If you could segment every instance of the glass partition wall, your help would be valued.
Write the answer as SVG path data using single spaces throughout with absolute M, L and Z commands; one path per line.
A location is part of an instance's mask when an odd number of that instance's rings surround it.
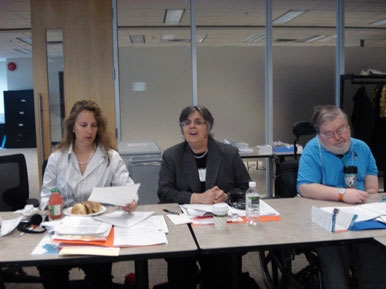
M 218 140 L 242 141 L 252 146 L 266 143 L 267 119 L 273 122 L 273 140 L 293 144 L 292 124 L 298 121 L 309 120 L 315 105 L 335 103 L 337 39 L 337 3 L 344 2 L 344 53 L 340 60 L 344 61 L 347 73 L 360 73 L 359 66 L 365 69 L 386 67 L 385 59 L 386 33 L 385 25 L 376 27 L 369 20 L 386 18 L 385 2 L 376 1 L 364 6 L 362 1 L 336 1 L 312 0 L 294 1 L 280 0 L 270 1 L 230 0 L 219 1 L 183 0 L 178 1 L 162 0 L 117 0 L 118 16 L 119 74 L 122 142 L 156 141 L 162 150 L 183 140 L 178 125 L 178 117 L 182 108 L 193 103 L 192 96 L 196 90 L 198 104 L 207 106 L 214 116 L 214 137 Z M 273 112 L 271 117 L 266 117 L 266 84 L 267 32 L 266 21 L 267 13 L 272 13 L 272 50 L 273 90 L 272 94 Z M 175 14 L 176 19 L 166 22 L 170 12 Z M 308 139 L 304 138 L 299 142 L 303 146 Z M 266 7 L 266 2 L 272 6 L 272 12 Z M 260 168 L 262 162 L 257 162 L 255 166 Z M 194 49 L 190 46 L 195 38 Z M 193 74 L 197 73 L 196 84 Z

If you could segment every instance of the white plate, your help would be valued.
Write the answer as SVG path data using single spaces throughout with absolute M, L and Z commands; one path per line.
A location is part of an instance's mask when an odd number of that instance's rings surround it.
M 101 211 L 95 213 L 89 214 L 73 214 L 71 213 L 72 207 L 67 208 L 63 210 L 64 215 L 71 216 L 96 216 L 102 214 L 106 211 L 106 206 L 105 208 L 102 204 L 101 208 L 102 207 Z

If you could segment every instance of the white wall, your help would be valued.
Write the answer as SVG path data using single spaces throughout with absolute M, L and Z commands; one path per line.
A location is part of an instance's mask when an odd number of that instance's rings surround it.
M 7 68 L 7 82 L 8 90 L 18 90 L 33 89 L 33 79 L 32 58 L 16 58 L 14 59 L 7 59 L 7 63 L 11 62 L 11 61 L 15 63 L 17 67 L 14 71 L 9 71 Z
M 178 126 L 179 113 L 183 107 L 191 104 L 190 85 L 190 51 L 185 48 L 149 48 L 145 49 L 119 48 L 119 56 L 122 138 L 123 142 L 155 140 L 163 150 L 183 139 Z M 215 138 L 221 141 L 225 138 L 247 142 L 252 145 L 265 143 L 265 86 L 264 48 L 225 48 L 199 48 L 197 54 L 198 86 L 198 103 L 208 107 L 215 119 L 214 130 Z M 322 104 L 335 104 L 335 48 L 324 47 L 320 48 L 282 47 L 274 47 L 273 52 L 273 73 L 274 139 L 293 143 L 292 124 L 297 121 L 309 120 L 314 106 Z M 347 48 L 346 53 L 346 73 L 359 74 L 362 69 L 372 68 L 386 72 L 386 50 L 381 48 Z M 146 81 L 148 89 L 146 92 L 131 92 L 131 82 Z M 353 90 L 346 89 L 345 104 L 351 102 Z

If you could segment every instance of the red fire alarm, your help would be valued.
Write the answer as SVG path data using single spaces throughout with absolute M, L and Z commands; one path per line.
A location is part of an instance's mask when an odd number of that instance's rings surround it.
M 8 70 L 10 71 L 14 71 L 16 68 L 16 64 L 14 62 L 10 62 L 6 65 L 8 66 Z

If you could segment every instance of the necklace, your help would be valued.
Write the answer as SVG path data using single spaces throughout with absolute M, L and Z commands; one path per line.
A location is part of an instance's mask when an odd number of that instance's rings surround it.
M 202 155 L 198 156 L 194 155 L 194 158 L 199 159 L 200 159 L 206 156 L 206 155 L 208 151 L 208 147 L 206 150 Z
M 89 157 L 87 161 L 81 162 L 78 161 L 78 164 L 81 165 L 87 165 L 90 161 L 92 157 L 96 150 L 96 146 L 97 148 L 96 144 L 95 146 Z

